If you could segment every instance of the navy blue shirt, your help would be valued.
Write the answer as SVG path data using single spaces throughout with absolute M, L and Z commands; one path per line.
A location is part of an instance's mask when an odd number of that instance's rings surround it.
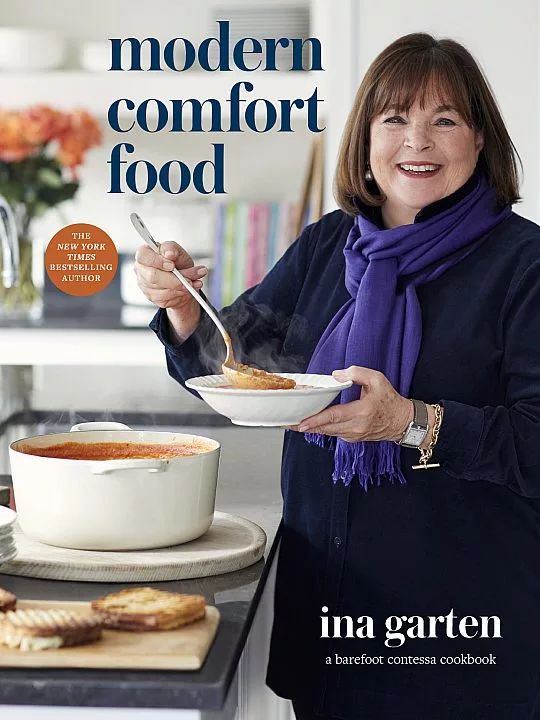
M 286 431 L 282 460 L 283 530 L 278 563 L 274 623 L 267 682 L 277 694 L 298 700 L 322 715 L 347 719 L 443 720 L 447 718 L 505 720 L 533 719 L 540 686 L 540 309 L 540 227 L 514 213 L 491 232 L 474 252 L 433 282 L 417 288 L 422 314 L 423 339 L 409 396 L 444 405 L 444 418 L 434 456 L 441 468 L 416 472 L 410 467 L 418 461 L 417 450 L 401 449 L 406 485 L 384 483 L 365 492 L 355 480 L 348 488 L 332 482 L 332 452 L 306 443 L 302 434 Z M 349 296 L 344 285 L 344 247 L 353 219 L 337 210 L 308 227 L 258 286 L 249 289 L 220 314 L 241 361 L 282 372 L 303 372 L 324 329 Z M 171 343 L 166 312 L 159 310 L 151 325 L 165 346 L 169 374 L 181 383 L 190 377 L 219 372 L 225 346 L 204 312 L 198 330 L 182 344 Z M 385 622 L 389 616 L 445 616 L 452 611 L 458 617 L 499 616 L 503 638 L 449 638 L 440 630 L 435 638 L 407 638 L 402 647 L 387 647 Z M 376 638 L 321 639 L 321 608 L 325 605 L 330 616 L 373 617 Z M 335 664 L 336 657 L 362 656 L 381 657 L 382 664 Z M 491 664 L 444 663 L 443 658 L 466 658 L 486 657 Z

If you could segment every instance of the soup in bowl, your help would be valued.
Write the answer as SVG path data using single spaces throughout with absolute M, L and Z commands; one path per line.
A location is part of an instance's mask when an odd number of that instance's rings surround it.
M 195 539 L 207 531 L 213 519 L 221 444 L 211 438 L 170 432 L 136 431 L 117 423 L 86 423 L 73 428 L 79 432 L 62 433 L 22 439 L 12 443 L 9 450 L 15 500 L 21 528 L 25 534 L 41 542 L 68 548 L 102 550 L 123 550 L 148 549 L 175 545 Z

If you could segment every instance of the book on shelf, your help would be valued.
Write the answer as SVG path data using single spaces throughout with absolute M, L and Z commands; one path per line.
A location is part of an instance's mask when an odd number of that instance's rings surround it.
M 240 202 L 236 204 L 235 223 L 235 230 L 233 260 L 233 272 L 232 287 L 233 299 L 237 297 L 245 288 L 244 280 L 246 272 L 248 237 L 248 218 L 249 206 L 247 202 Z
M 246 289 L 259 283 L 283 254 L 294 239 L 294 226 L 296 215 L 296 205 L 292 203 L 232 201 L 220 204 L 216 208 L 214 232 L 214 261 L 209 284 L 210 299 L 215 306 L 219 308 L 230 304 Z
M 216 298 L 221 291 L 222 283 L 223 261 L 223 243 L 218 240 L 222 237 L 224 231 L 225 215 L 225 206 L 221 204 L 216 207 L 213 243 L 214 250 L 213 263 L 209 278 L 209 294 L 210 298 Z
M 233 281 L 234 269 L 234 249 L 235 227 L 235 219 L 237 202 L 228 203 L 225 210 L 225 219 L 224 232 L 219 241 L 223 243 L 223 263 L 221 283 L 221 298 L 224 305 L 230 304 L 234 299 Z

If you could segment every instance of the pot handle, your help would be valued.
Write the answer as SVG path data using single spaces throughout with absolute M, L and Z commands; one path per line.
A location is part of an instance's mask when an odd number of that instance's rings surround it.
M 91 474 L 98 475 L 110 474 L 118 471 L 131 470 L 146 470 L 150 473 L 160 473 L 165 471 L 168 466 L 168 461 L 164 460 L 150 459 L 130 459 L 103 461 L 93 462 L 90 466 Z
M 123 423 L 113 422 L 102 422 L 96 421 L 94 422 L 84 422 L 76 424 L 70 428 L 70 432 L 83 431 L 89 431 L 91 430 L 96 431 L 119 430 L 131 430 L 133 429 Z

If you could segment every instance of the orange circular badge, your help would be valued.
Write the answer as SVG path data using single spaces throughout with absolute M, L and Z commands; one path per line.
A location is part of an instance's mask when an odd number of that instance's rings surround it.
M 46 271 L 52 283 L 64 293 L 75 296 L 89 296 L 99 292 L 108 286 L 115 276 L 118 265 L 118 252 L 112 240 L 107 233 L 95 225 L 84 223 L 77 223 L 66 226 L 56 233 L 49 243 L 45 253 L 45 263 Z

